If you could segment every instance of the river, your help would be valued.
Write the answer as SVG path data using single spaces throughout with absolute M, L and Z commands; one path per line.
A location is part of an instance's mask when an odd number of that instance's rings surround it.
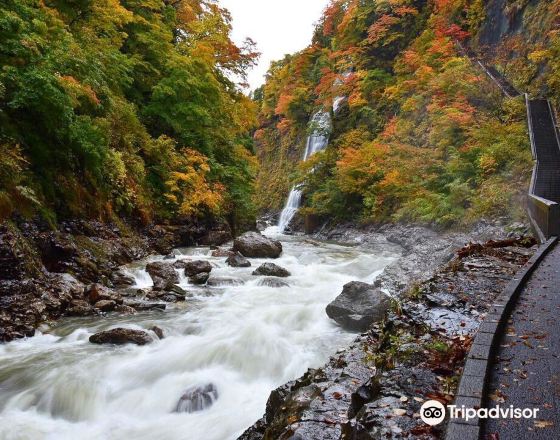
M 0 440 L 80 439 L 219 440 L 234 439 L 263 415 L 269 392 L 278 386 L 303 374 L 308 368 L 320 366 L 339 348 L 348 344 L 355 336 L 339 328 L 326 316 L 325 306 L 337 296 L 345 283 L 355 280 L 370 282 L 399 255 L 389 248 L 368 249 L 314 241 L 301 237 L 284 236 L 271 227 L 266 233 L 280 239 L 285 247 L 282 256 L 273 262 L 290 270 L 289 287 L 276 288 L 259 286 L 259 278 L 250 274 L 265 260 L 253 259 L 251 268 L 229 268 L 223 258 L 212 257 L 209 248 L 176 249 L 177 258 L 196 258 L 210 261 L 214 267 L 212 276 L 241 278 L 245 285 L 214 288 L 195 288 L 182 276 L 181 286 L 195 295 L 184 303 L 168 307 L 167 312 L 155 311 L 124 317 L 66 319 L 42 331 L 35 337 L 0 345 Z M 89 335 L 116 326 L 145 329 L 155 325 L 163 329 L 166 337 L 146 346 L 98 346 L 88 343 Z M 179 398 L 189 387 L 214 383 L 219 395 L 213 406 L 203 411 L 190 414 L 174 412 Z M 146 262 L 163 260 L 161 256 L 128 265 L 127 270 L 134 275 L 138 287 L 147 287 L 152 283 L 144 269 Z

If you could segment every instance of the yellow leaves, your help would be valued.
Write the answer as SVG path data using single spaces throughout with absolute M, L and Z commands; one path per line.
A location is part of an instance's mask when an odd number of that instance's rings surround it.
M 539 63 L 547 60 L 551 56 L 551 52 L 548 50 L 540 49 L 542 50 L 537 50 L 532 52 L 528 54 L 528 59 L 534 63 Z
M 169 179 L 166 183 L 167 188 L 166 199 L 173 204 L 178 205 L 179 212 L 184 215 L 191 216 L 198 216 L 209 213 L 214 214 L 219 214 L 223 203 L 223 195 L 225 188 L 222 184 L 209 182 L 208 177 L 210 170 L 207 157 L 196 151 L 191 149 L 184 149 L 176 170 L 171 172 Z

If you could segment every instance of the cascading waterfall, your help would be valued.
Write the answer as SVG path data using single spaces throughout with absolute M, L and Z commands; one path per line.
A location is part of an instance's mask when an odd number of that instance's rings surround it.
M 331 117 L 329 111 L 321 110 L 314 114 L 310 122 L 311 133 L 307 139 L 306 148 L 303 161 L 308 160 L 313 154 L 326 148 L 328 144 L 331 127 Z M 302 194 L 300 185 L 296 185 L 292 189 L 288 197 L 287 203 L 282 211 L 278 225 L 279 232 L 283 232 L 289 224 L 300 207 Z

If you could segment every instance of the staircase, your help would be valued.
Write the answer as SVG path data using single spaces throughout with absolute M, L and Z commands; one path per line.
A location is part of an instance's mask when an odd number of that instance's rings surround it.
M 534 225 L 542 241 L 554 236 L 558 236 L 560 230 L 560 143 L 553 110 L 549 101 L 541 99 L 531 100 L 526 96 L 529 130 L 533 155 L 535 162 L 535 166 L 529 194 L 529 212 Z
M 528 209 L 531 220 L 541 242 L 545 241 L 554 236 L 560 236 L 560 139 L 552 106 L 549 101 L 542 99 L 529 99 L 528 95 L 525 95 L 532 152 L 535 163 L 529 194 Z M 488 65 L 469 48 L 457 40 L 456 45 L 460 53 L 467 57 L 485 72 L 490 79 L 497 85 L 505 96 L 512 98 L 522 95 L 496 68 Z
M 492 66 L 486 64 L 484 60 L 479 57 L 474 51 L 457 39 L 455 42 L 456 46 L 460 53 L 470 59 L 475 64 L 483 70 L 486 75 L 498 86 L 504 95 L 510 98 L 516 97 L 522 94 L 509 82 L 505 76 Z
M 496 69 L 492 66 L 487 65 L 480 59 L 475 61 L 496 84 L 507 97 L 511 98 L 516 97 L 521 95 L 521 93 Z

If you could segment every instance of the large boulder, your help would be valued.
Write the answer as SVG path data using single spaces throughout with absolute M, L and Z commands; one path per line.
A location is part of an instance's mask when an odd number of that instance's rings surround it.
M 154 283 L 154 290 L 167 290 L 171 289 L 173 285 L 179 283 L 179 278 L 178 274 L 172 264 L 168 263 L 160 262 L 156 262 L 147 264 L 146 269 L 152 279 Z
M 287 270 L 273 263 L 264 263 L 258 268 L 253 272 L 253 275 L 271 276 L 276 277 L 288 277 L 292 274 Z
M 236 254 L 229 256 L 226 261 L 227 264 L 231 267 L 240 268 L 244 268 L 251 267 L 251 262 L 240 254 Z
M 128 344 L 145 345 L 153 342 L 153 338 L 145 331 L 122 328 L 116 328 L 106 331 L 101 332 L 90 336 L 89 341 L 95 344 L 110 344 L 121 345 Z
M 361 282 L 352 282 L 345 285 L 341 294 L 332 302 L 326 308 L 327 315 L 347 330 L 363 332 L 367 330 L 372 324 L 381 320 L 384 318 L 391 304 L 389 297 L 380 290 L 369 284 Z
M 197 261 L 190 261 L 186 262 L 184 266 L 185 270 L 185 274 L 190 277 L 192 277 L 201 273 L 210 273 L 212 270 L 212 265 L 207 261 L 199 260 Z
M 213 403 L 218 399 L 218 391 L 214 384 L 206 384 L 208 385 L 194 387 L 187 390 L 180 399 L 176 407 L 176 412 L 181 413 L 189 413 L 198 412 L 206 409 L 213 405 Z
M 250 258 L 278 258 L 282 252 L 282 245 L 279 241 L 268 238 L 257 232 L 248 232 L 234 240 L 233 250 L 240 253 L 244 256 Z

